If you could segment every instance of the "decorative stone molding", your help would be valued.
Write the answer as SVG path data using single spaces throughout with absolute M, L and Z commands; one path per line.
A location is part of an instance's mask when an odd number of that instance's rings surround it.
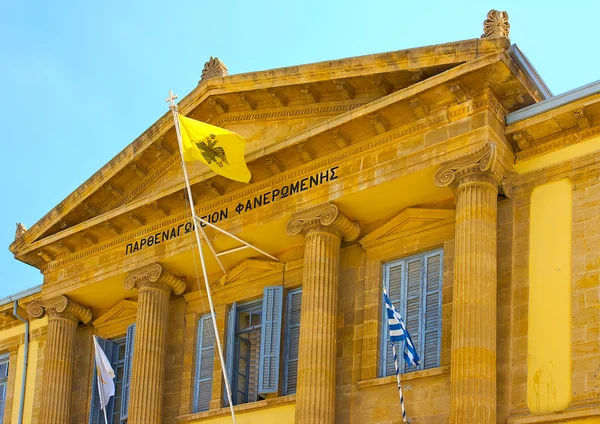
M 42 318 L 46 313 L 50 317 L 59 314 L 67 314 L 73 316 L 86 325 L 92 321 L 92 313 L 91 309 L 80 304 L 70 299 L 64 295 L 59 295 L 59 296 L 43 300 L 33 300 L 27 307 L 27 312 L 31 318 Z
M 16 226 L 15 240 L 16 240 L 23 236 L 27 230 L 25 226 L 21 223 L 17 223 Z
M 434 182 L 437 187 L 445 187 L 449 186 L 455 190 L 460 182 L 464 182 L 467 179 L 477 178 L 482 176 L 485 178 L 492 178 L 499 186 L 502 179 L 500 173 L 496 171 L 497 159 L 496 145 L 491 142 L 487 142 L 483 147 L 445 163 L 437 170 L 434 176 Z
M 157 263 L 153 263 L 153 264 L 140 268 L 129 273 L 124 282 L 124 290 L 132 290 L 136 285 L 140 288 L 146 286 L 154 286 L 156 283 L 165 285 L 172 290 L 175 295 L 181 295 L 185 291 L 186 283 L 184 278 L 175 276 L 161 265 Z
M 294 236 L 315 226 L 333 227 L 338 230 L 345 241 L 350 242 L 356 240 L 360 233 L 360 227 L 358 223 L 351 220 L 339 211 L 336 205 L 329 203 L 323 203 L 295 213 L 292 216 L 286 227 L 286 231 L 289 236 Z
M 202 71 L 200 83 L 205 80 L 216 77 L 223 77 L 228 75 L 228 70 L 224 63 L 217 58 L 214 58 L 211 56 L 208 62 L 206 62 Z
M 508 21 L 508 16 L 507 12 L 493 9 L 487 13 L 487 19 L 483 22 L 484 32 L 480 38 L 493 38 L 502 37 L 509 38 L 510 25 Z

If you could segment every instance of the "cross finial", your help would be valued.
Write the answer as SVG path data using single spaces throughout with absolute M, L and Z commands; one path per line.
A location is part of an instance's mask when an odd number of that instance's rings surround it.
M 178 97 L 175 93 L 174 95 L 172 90 L 170 90 L 169 93 L 169 97 L 166 98 L 166 102 L 170 103 L 169 104 L 169 108 L 176 108 L 177 106 L 174 100 L 178 98 Z

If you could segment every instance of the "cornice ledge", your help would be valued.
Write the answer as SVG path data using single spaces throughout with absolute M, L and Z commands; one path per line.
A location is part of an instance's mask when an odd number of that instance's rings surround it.
M 75 317 L 84 324 L 89 324 L 92 319 L 92 313 L 91 309 L 80 304 L 63 295 L 58 296 L 43 300 L 33 300 L 27 307 L 27 311 L 30 317 L 35 318 L 42 318 L 47 313 L 50 315 L 55 313 L 58 314 L 69 314 Z
M 510 197 L 512 191 L 511 186 L 512 174 L 503 171 L 498 159 L 497 148 L 495 142 L 487 141 L 484 145 L 474 151 L 465 154 L 442 164 L 435 173 L 434 178 L 434 182 L 437 187 L 449 187 L 455 191 L 462 181 L 470 181 L 471 177 L 479 175 L 489 181 L 496 184 L 505 196 Z
M 130 272 L 127 276 L 124 282 L 124 289 L 128 291 L 133 289 L 136 286 L 144 285 L 150 283 L 161 283 L 169 287 L 175 295 L 181 295 L 185 291 L 186 285 L 185 278 L 177 277 L 158 263 L 154 263 Z
M 327 227 L 335 227 L 341 234 L 344 241 L 351 242 L 357 239 L 360 234 L 360 225 L 355 221 L 350 220 L 347 216 L 340 212 L 336 205 L 332 203 L 323 203 L 294 213 L 286 226 L 286 233 L 290 236 L 295 236 L 311 227 L 319 225 Z

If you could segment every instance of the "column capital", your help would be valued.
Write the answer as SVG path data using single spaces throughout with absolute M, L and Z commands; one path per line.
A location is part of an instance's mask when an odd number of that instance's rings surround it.
M 320 226 L 329 227 L 333 227 L 338 230 L 345 241 L 350 242 L 356 240 L 360 233 L 360 225 L 355 221 L 350 220 L 347 216 L 340 212 L 336 205 L 332 203 L 324 203 L 293 213 L 291 219 L 287 222 L 286 231 L 289 236 L 294 236 L 313 227 Z
M 175 276 L 161 265 L 158 263 L 153 263 L 130 272 L 127 276 L 124 282 L 124 290 L 132 290 L 136 285 L 140 288 L 147 287 L 155 287 L 158 285 L 166 286 L 167 290 L 172 290 L 175 295 L 181 295 L 185 291 L 186 285 L 185 278 Z
M 503 173 L 500 168 L 497 156 L 497 148 L 494 142 L 488 142 L 476 150 L 463 155 L 442 164 L 436 172 L 434 176 L 434 182 L 437 187 L 445 187 L 449 186 L 454 190 L 464 183 L 477 181 L 490 183 L 499 187 L 508 198 L 510 193 L 510 176 Z
M 69 315 L 86 324 L 90 323 L 92 319 L 92 313 L 91 309 L 80 304 L 70 299 L 64 295 L 60 295 L 52 298 L 41 300 L 33 300 L 27 307 L 27 311 L 30 317 L 35 318 L 42 318 L 46 313 L 50 317 L 57 315 Z

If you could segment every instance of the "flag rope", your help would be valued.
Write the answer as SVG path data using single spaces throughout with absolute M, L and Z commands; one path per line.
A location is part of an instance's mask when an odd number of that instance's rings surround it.
M 224 272 L 225 271 L 203 230 L 201 226 L 194 223 L 195 236 L 199 252 L 207 296 L 209 302 L 211 317 L 223 375 L 231 415 L 233 423 L 236 424 L 236 419 L 232 399 L 232 395 L 224 359 L 223 351 L 219 335 L 210 288 L 200 236 L 200 231 L 202 231 L 204 237 Z M 192 217 L 196 217 L 195 210 L 189 178 L 184 160 L 183 150 L 179 125 L 177 105 L 175 103 L 176 96 L 170 91 L 167 100 L 173 115 L 175 128 L 181 157 L 183 171 Z

